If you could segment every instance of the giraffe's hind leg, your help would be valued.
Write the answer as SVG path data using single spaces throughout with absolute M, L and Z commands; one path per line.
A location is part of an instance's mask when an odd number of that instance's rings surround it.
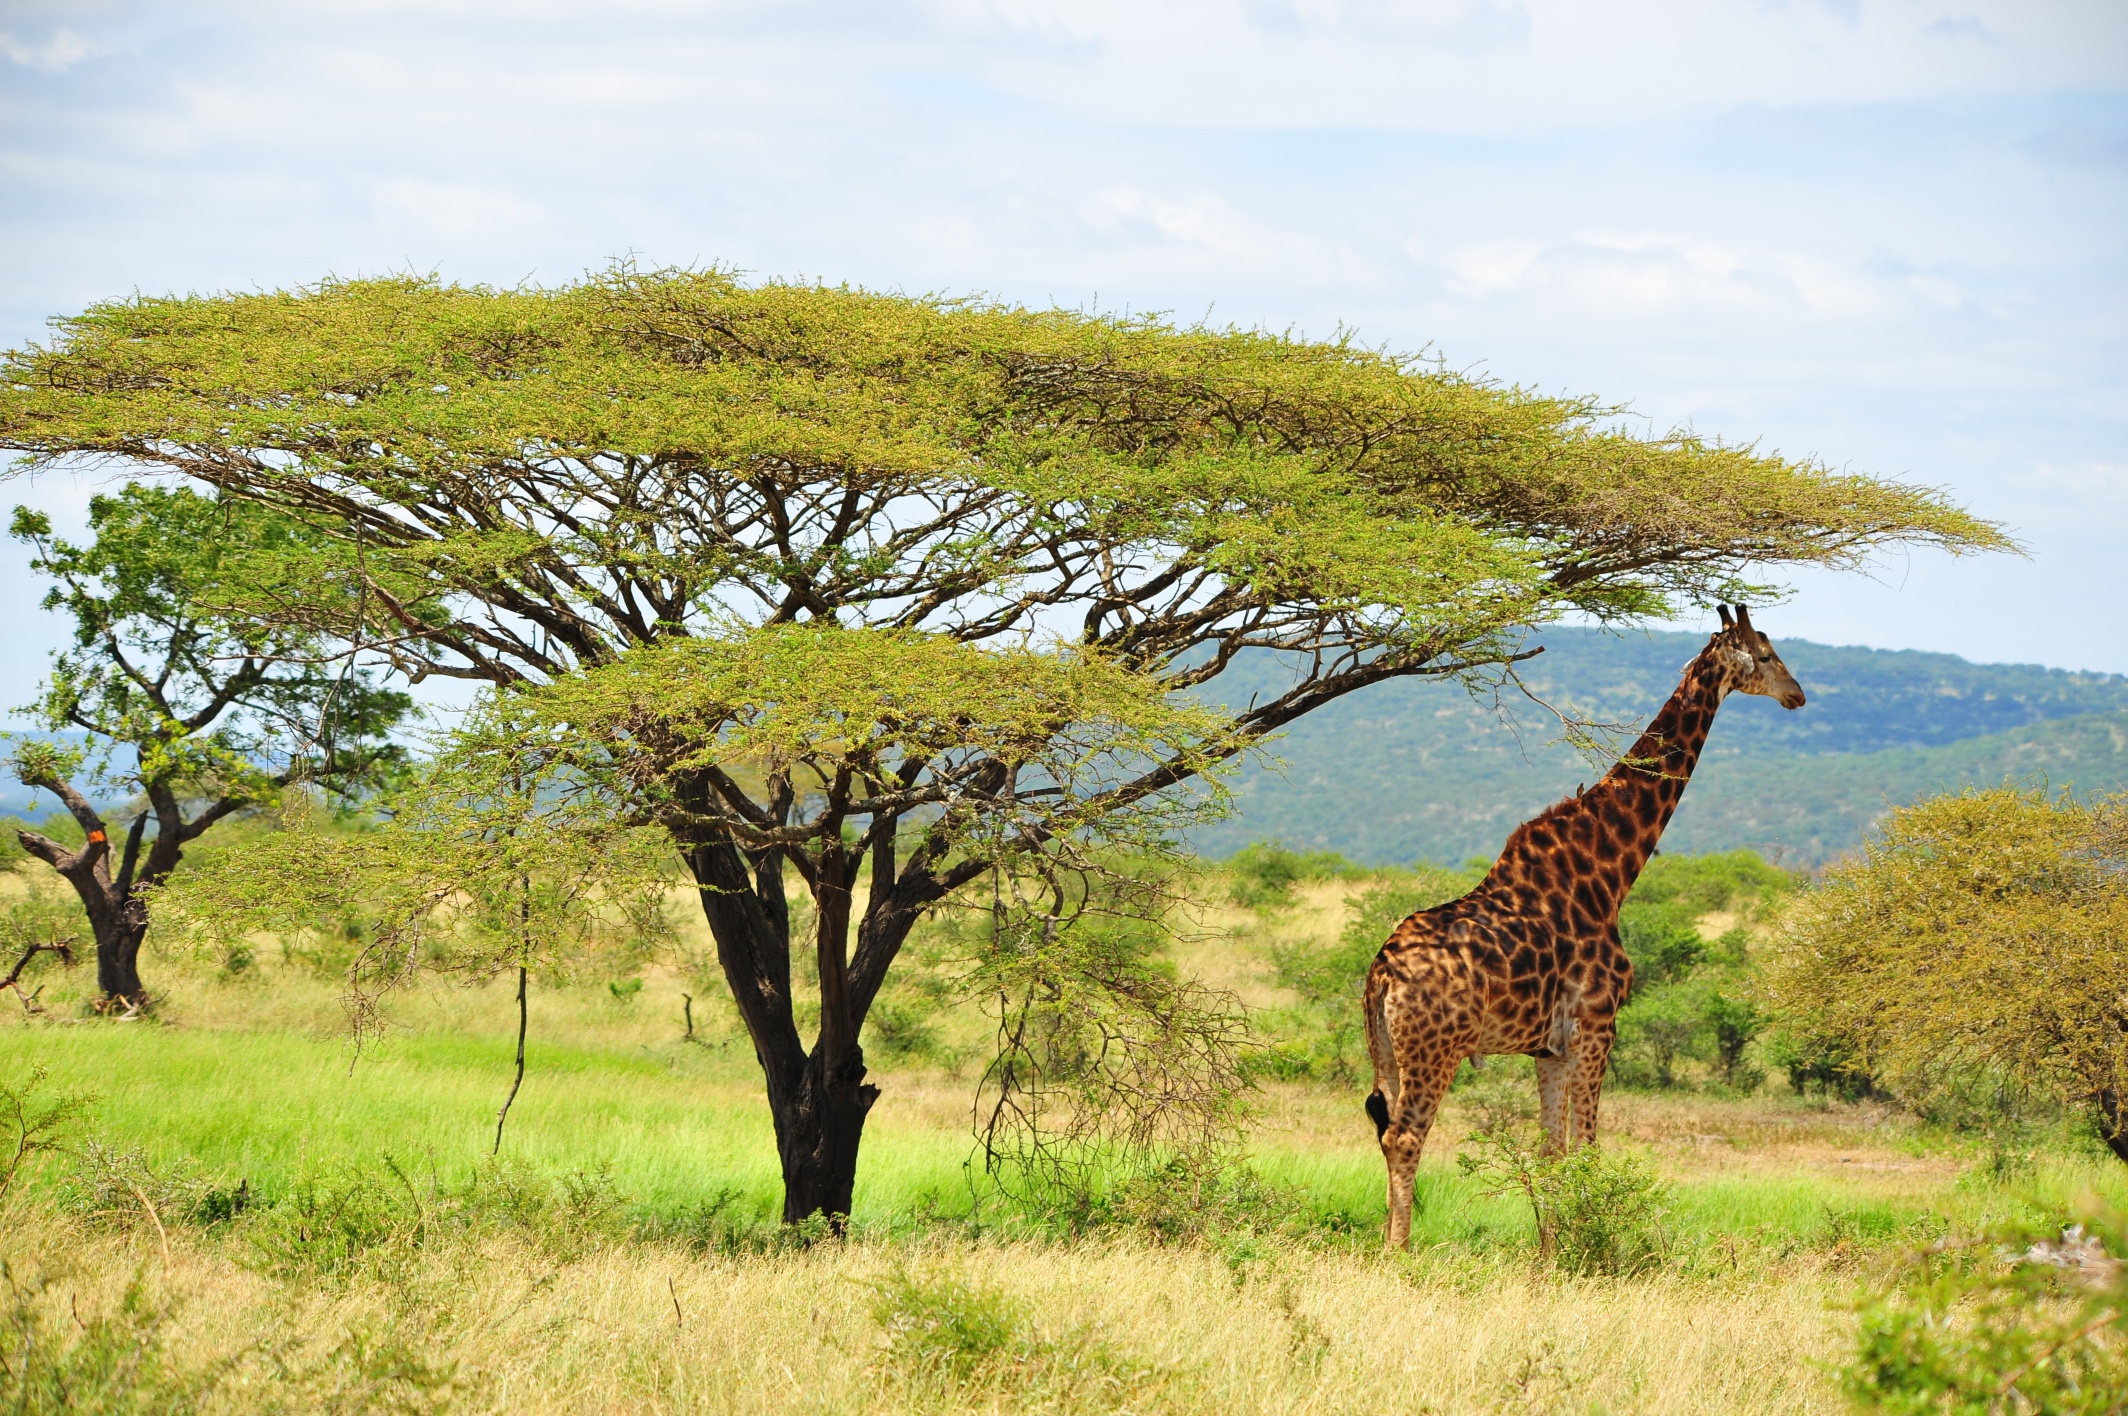
M 1387 1243 L 1389 1248 L 1409 1247 L 1415 1175 L 1427 1136 L 1462 1058 L 1459 1054 L 1435 1054 L 1422 1059 L 1406 1057 L 1400 1069 L 1401 1086 L 1394 1106 L 1388 1109 L 1388 1124 L 1382 1128 L 1380 1141 L 1388 1172 L 1388 1220 Z

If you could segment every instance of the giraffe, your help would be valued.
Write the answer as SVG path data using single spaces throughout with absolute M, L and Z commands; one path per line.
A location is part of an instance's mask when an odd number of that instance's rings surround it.
M 1618 939 L 1619 908 L 1674 813 L 1722 700 L 1733 691 L 1773 697 L 1790 711 L 1804 705 L 1805 694 L 1743 607 L 1720 606 L 1721 627 L 1685 671 L 1676 691 L 1622 760 L 1598 782 L 1515 828 L 1484 881 L 1461 898 L 1411 915 L 1394 930 L 1368 971 L 1362 1005 L 1376 1082 L 1365 1108 L 1375 1123 L 1388 1171 L 1388 1245 L 1408 1248 L 1414 1176 L 1425 1141 L 1451 1080 L 1464 1059 L 1517 1052 L 1535 1057 L 1546 1150 L 1553 1154 L 1594 1139 L 1603 1076 L 1615 1034 L 1615 1015 L 1629 993 L 1633 971 Z

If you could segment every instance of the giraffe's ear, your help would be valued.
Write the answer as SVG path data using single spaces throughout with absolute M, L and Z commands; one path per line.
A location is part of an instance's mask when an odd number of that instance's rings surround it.
M 1717 609 L 1721 624 L 1725 630 L 1730 629 L 1732 625 L 1731 613 L 1727 604 L 1718 604 Z

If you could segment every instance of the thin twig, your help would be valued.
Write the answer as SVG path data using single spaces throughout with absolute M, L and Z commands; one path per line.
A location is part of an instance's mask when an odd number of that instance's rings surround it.
M 527 1026 L 527 989 L 528 969 L 521 964 L 519 971 L 517 998 L 520 1016 L 513 1084 L 498 1114 L 497 1128 L 492 1155 L 498 1155 L 506 1119 L 523 1080 L 525 1065 L 525 1045 Z
M 675 1313 L 677 1328 L 684 1330 L 684 1318 L 678 1298 L 673 1278 L 668 1274 L 668 1290 L 671 1297 Z
M 167 1233 L 154 1207 L 137 1183 L 129 1181 L 128 1185 L 145 1210 L 155 1227 L 159 1237 L 166 1271 L 171 1267 L 171 1256 Z
M 1998 1387 L 1998 1395 L 2007 1395 L 2018 1381 L 2037 1366 L 2104 1326 L 2119 1319 L 2120 1313 L 2109 1310 L 2077 1331 L 2034 1356 L 2007 1376 Z

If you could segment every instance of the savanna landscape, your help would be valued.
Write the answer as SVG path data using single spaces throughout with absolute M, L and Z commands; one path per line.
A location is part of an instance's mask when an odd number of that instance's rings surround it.
M 1803 705 L 1741 605 L 1784 569 L 1853 570 L 1889 546 L 1982 556 L 2017 542 L 1940 491 L 1680 434 L 1640 436 L 1592 401 L 1540 395 L 1338 340 L 619 265 L 570 286 L 500 290 L 413 277 L 98 304 L 8 360 L 0 436 L 25 470 L 122 467 L 79 538 L 23 508 L 11 531 L 72 631 L 11 749 L 14 775 L 56 810 L 6 832 L 0 1117 L 5 1402 L 14 1410 L 765 1410 L 2105 1411 L 2128 1398 L 2125 805 L 2110 770 L 2119 683 L 2026 674 L 1946 743 L 2071 721 L 2076 779 L 1939 778 L 1939 759 L 1901 761 L 1911 794 L 1818 828 L 1805 849 L 1620 852 L 1588 832 L 1565 841 L 1622 890 L 1574 916 L 1621 963 L 1619 996 L 1559 1034 L 1610 1043 L 1595 1141 L 1551 1145 L 1537 1127 L 1536 1046 L 1461 1064 L 1418 1166 L 1410 1243 L 1385 1245 L 1384 1147 L 1363 1103 L 1383 1083 L 1361 1026 L 1361 983 L 1401 919 L 1487 890 L 1520 840 L 1459 860 L 1259 839 L 1217 851 L 1288 728 L 1383 683 L 1463 701 L 1526 697 L 1594 784 L 1566 806 L 1627 783 L 1670 820 L 1728 684 Z M 1652 695 L 1627 715 L 1579 706 L 1530 668 L 1544 626 L 1632 627 L 1718 603 L 1723 630 L 1675 660 L 1708 708 L 1666 742 Z M 1373 737 L 1332 742 L 1356 776 L 1298 819 L 1364 817 Z M 1839 773 L 1837 757 L 1797 752 L 1789 782 Z M 449 711 L 417 716 L 416 689 L 461 684 Z

